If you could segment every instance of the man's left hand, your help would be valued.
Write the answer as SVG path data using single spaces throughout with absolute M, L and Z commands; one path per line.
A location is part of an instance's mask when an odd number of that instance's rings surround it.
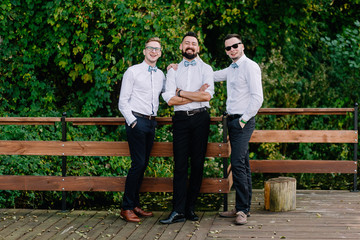
M 205 91 L 210 85 L 206 83 L 204 84 L 200 87 L 199 91 Z
M 242 120 L 240 117 L 239 121 L 239 125 L 240 123 L 241 128 L 244 128 L 246 124 L 247 123 L 242 122 Z

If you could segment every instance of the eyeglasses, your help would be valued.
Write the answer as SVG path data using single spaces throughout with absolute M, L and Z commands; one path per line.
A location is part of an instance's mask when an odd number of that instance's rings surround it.
M 153 51 L 158 52 L 162 51 L 161 50 L 161 48 L 148 46 L 146 47 L 145 48 L 151 52 Z
M 225 47 L 226 52 L 227 51 L 230 51 L 232 47 L 233 48 L 235 49 L 238 48 L 238 45 L 243 43 L 241 42 L 234 44 L 231 46 L 229 46 Z

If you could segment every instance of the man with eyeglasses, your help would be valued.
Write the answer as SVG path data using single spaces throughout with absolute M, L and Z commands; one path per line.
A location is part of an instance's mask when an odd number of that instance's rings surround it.
M 118 106 L 126 121 L 126 130 L 131 158 L 131 165 L 126 180 L 121 213 L 122 218 L 129 222 L 141 222 L 140 217 L 148 217 L 153 216 L 152 212 L 147 212 L 140 208 L 139 192 L 146 168 L 148 164 L 151 150 L 154 142 L 155 130 L 157 123 L 155 119 L 159 104 L 159 96 L 163 88 L 165 80 L 165 76 L 161 70 L 156 67 L 156 64 L 161 55 L 161 44 L 160 39 L 155 37 L 147 40 L 143 52 L 145 57 L 143 62 L 128 68 L 123 77 Z
M 195 203 L 199 193 L 202 181 L 205 156 L 208 140 L 210 121 L 210 116 L 207 110 L 210 108 L 209 102 L 212 97 L 214 92 L 213 71 L 210 66 L 197 57 L 199 50 L 199 42 L 197 36 L 194 32 L 188 32 L 183 38 L 180 47 L 184 59 L 179 63 L 177 71 L 170 69 L 167 74 L 166 89 L 162 96 L 169 106 L 174 106 L 173 127 L 174 176 L 173 181 L 173 210 L 170 214 L 167 219 L 160 220 L 160 223 L 167 224 L 189 220 L 196 221 L 200 219 L 195 213 Z M 191 170 L 190 176 L 188 181 L 188 177 L 189 157 Z
M 263 103 L 263 95 L 261 77 L 261 71 L 259 65 L 245 56 L 244 51 L 244 46 L 240 37 L 238 34 L 229 34 L 224 38 L 225 46 L 225 51 L 232 61 L 231 65 L 225 69 L 214 72 L 214 82 L 227 81 L 227 100 L 226 105 L 229 136 L 231 147 L 231 167 L 233 175 L 233 183 L 236 193 L 236 204 L 234 210 L 219 213 L 223 217 L 231 217 L 235 218 L 235 224 L 242 225 L 247 223 L 247 217 L 250 216 L 250 211 L 252 192 L 252 186 L 251 173 L 249 161 L 249 151 L 248 147 L 251 136 L 255 128 L 255 116 Z

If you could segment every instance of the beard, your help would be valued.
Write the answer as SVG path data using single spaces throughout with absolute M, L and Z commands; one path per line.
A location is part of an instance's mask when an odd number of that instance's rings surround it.
M 233 62 L 237 62 L 240 58 L 241 57 L 235 57 L 230 59 L 234 60 L 233 61 Z
M 197 54 L 194 50 L 194 54 L 188 54 L 186 51 L 191 48 L 188 48 L 184 51 L 183 49 L 182 53 L 183 57 L 185 57 L 187 59 L 191 60 L 197 57 Z

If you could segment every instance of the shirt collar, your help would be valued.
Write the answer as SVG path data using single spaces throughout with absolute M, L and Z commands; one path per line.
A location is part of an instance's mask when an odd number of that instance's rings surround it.
M 239 67 L 241 63 L 246 59 L 246 55 L 245 54 L 239 59 L 237 59 L 239 60 L 235 62 Z M 231 63 L 230 66 L 228 67 L 231 67 Z
M 148 71 L 150 65 L 146 63 L 145 59 L 142 63 L 141 63 L 144 70 Z M 155 67 L 157 67 L 156 64 Z

